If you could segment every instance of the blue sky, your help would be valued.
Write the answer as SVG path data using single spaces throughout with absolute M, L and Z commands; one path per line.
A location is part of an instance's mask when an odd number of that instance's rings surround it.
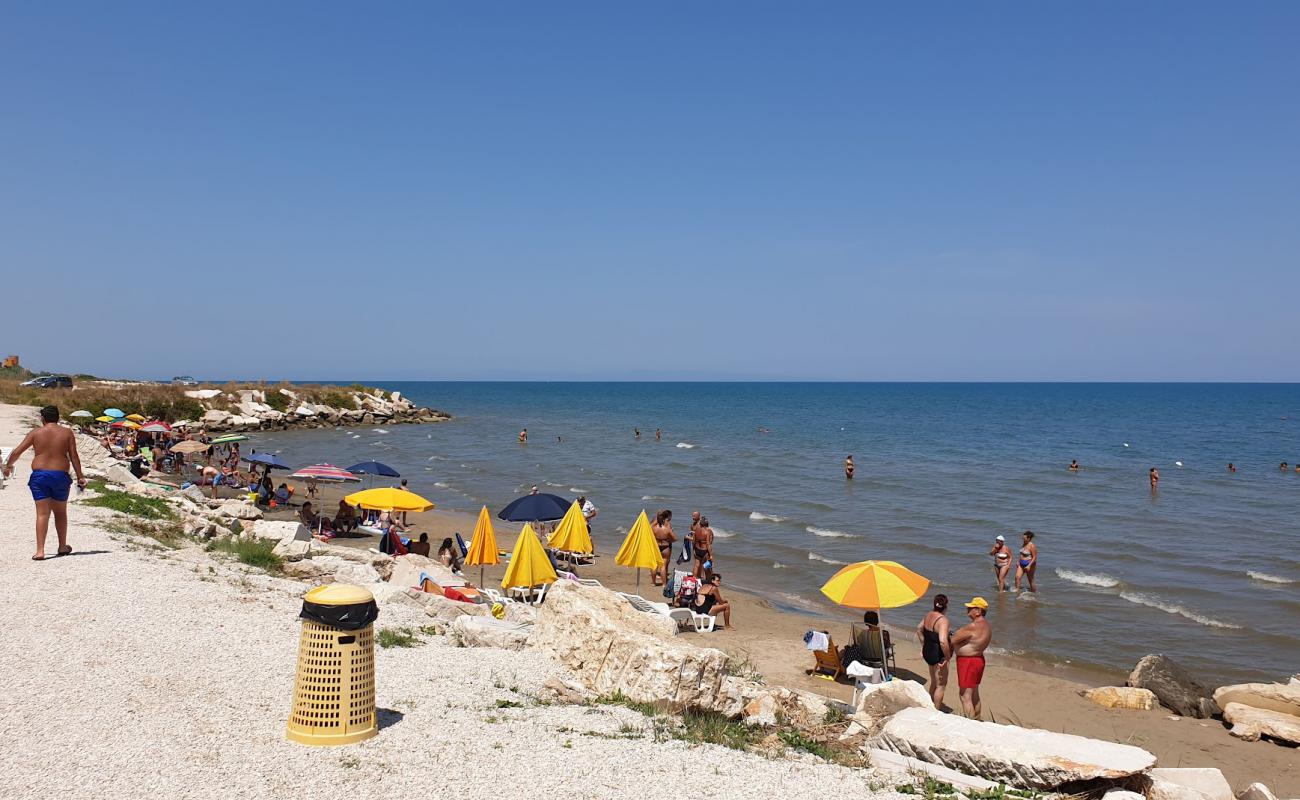
M 9 4 L 0 15 L 0 348 L 33 366 L 110 375 L 325 379 L 908 379 L 1297 380 L 1300 328 L 1300 103 L 1300 6 L 1284 3 L 950 3 L 873 5 L 862 3 L 222 3 L 190 6 L 129 3 Z

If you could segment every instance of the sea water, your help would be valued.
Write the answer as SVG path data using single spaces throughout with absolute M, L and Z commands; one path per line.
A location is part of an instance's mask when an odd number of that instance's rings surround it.
M 583 493 L 601 509 L 593 531 L 602 552 L 611 553 L 640 510 L 673 509 L 679 536 L 696 508 L 708 516 L 717 535 L 716 560 L 727 584 L 762 593 L 777 606 L 814 613 L 832 608 L 818 589 L 843 564 L 868 559 L 895 560 L 933 580 L 931 591 L 949 594 L 954 624 L 964 623 L 961 603 L 976 593 L 988 599 L 997 650 L 1051 662 L 1127 669 L 1145 653 L 1164 652 L 1210 680 L 1278 679 L 1300 668 L 1300 474 L 1279 471 L 1279 461 L 1300 462 L 1300 385 L 1274 384 L 411 383 L 385 382 L 413 401 L 454 414 L 446 424 L 257 434 L 259 448 L 278 449 L 290 464 L 376 460 L 395 466 L 417 491 L 449 510 L 497 509 L 532 486 L 570 498 Z M 998 533 L 1017 551 L 1024 530 L 1034 530 L 1040 554 L 1037 594 L 996 593 L 989 552 Z M 928 599 L 884 614 L 887 622 L 912 626 L 928 610 Z M 851 453 L 857 465 L 856 480 L 845 481 L 842 462 Z M 1158 493 L 1148 489 L 1148 468 L 1161 472 Z M 530 432 L 527 446 L 515 441 L 522 427 Z

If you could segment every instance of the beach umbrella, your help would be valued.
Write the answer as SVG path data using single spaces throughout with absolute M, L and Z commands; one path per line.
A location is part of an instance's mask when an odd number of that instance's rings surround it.
M 472 536 L 469 550 L 463 563 L 467 566 L 480 565 L 480 587 L 484 581 L 484 565 L 496 565 L 499 561 L 495 536 L 487 506 L 482 506 Z
M 305 467 L 289 476 L 293 478 L 306 479 L 314 479 L 319 481 L 342 482 L 359 482 L 360 479 L 355 476 L 351 472 L 330 464 L 318 464 Z
M 639 594 L 640 569 L 657 569 L 663 562 L 657 542 L 652 531 L 645 511 L 643 509 L 615 556 L 616 563 L 623 566 L 637 569 L 636 585 Z
M 69 416 L 71 417 L 88 418 L 93 418 L 95 415 L 91 412 L 84 410 L 73 411 Z
M 570 509 L 570 501 L 553 494 L 540 493 L 525 495 L 514 500 L 499 512 L 497 516 L 503 520 L 520 522 L 561 520 Z
M 923 596 L 930 586 L 930 579 L 913 572 L 897 562 L 870 560 L 844 566 L 820 588 L 823 594 L 838 605 L 861 609 L 877 609 L 900 607 L 914 602 Z
M 164 422 L 158 421 L 153 421 L 142 425 L 140 429 L 142 432 L 155 433 L 166 433 L 171 431 L 171 426 Z
M 592 553 L 594 549 L 589 532 L 589 528 L 579 503 L 574 501 L 548 540 L 549 546 L 556 550 L 566 552 L 572 565 L 576 562 L 576 555 Z
M 249 437 L 239 434 L 227 434 L 214 438 L 211 442 L 212 445 L 218 445 L 229 444 L 248 441 Z
M 198 441 L 190 440 L 177 443 L 170 449 L 174 452 L 189 454 L 203 452 L 209 449 L 209 445 Z
M 103 411 L 103 415 L 117 419 L 121 418 L 126 416 L 124 412 L 116 408 L 110 408 Z
M 95 418 L 97 422 L 106 423 L 111 423 L 115 421 L 115 418 L 106 415 Z
M 141 428 L 139 424 L 131 420 L 120 419 L 112 423 L 110 427 L 119 429 L 123 428 L 132 429 L 136 429 Z
M 373 486 L 373 476 L 377 475 L 387 477 L 401 477 L 399 472 L 392 467 L 380 462 L 371 461 L 355 464 L 347 468 L 347 471 L 356 474 L 365 474 L 371 476 L 371 481 L 370 485 Z
M 540 585 L 553 583 L 558 577 L 543 549 L 537 536 L 530 524 L 526 523 L 520 533 L 501 585 L 503 589 L 518 587 L 531 588 Z
M 348 504 L 370 510 L 379 510 L 421 512 L 435 508 L 434 503 L 409 491 L 391 487 L 367 489 L 344 497 Z
M 137 413 L 131 414 L 125 418 L 139 423 L 143 423 L 146 421 L 146 417 Z
M 288 470 L 292 468 L 286 464 L 276 455 L 269 453 L 253 453 L 242 458 L 245 462 L 264 466 L 269 473 L 270 469 Z

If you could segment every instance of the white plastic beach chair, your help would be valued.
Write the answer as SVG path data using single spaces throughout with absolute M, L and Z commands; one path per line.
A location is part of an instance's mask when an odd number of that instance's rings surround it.
M 595 579 L 585 579 L 579 578 L 575 580 L 580 584 L 586 586 L 599 587 L 603 588 L 603 584 L 599 581 Z
M 679 629 L 685 624 L 693 624 L 692 614 L 688 609 L 678 608 L 672 608 L 666 604 L 647 601 L 641 596 L 622 593 L 617 593 L 629 602 L 636 610 L 646 613 L 663 616 L 673 621 Z
M 0 447 L 0 464 L 7 463 L 8 459 L 13 448 L 11 447 Z M 3 470 L 0 468 L 0 489 L 3 489 L 5 485 L 5 480 Z
M 544 599 L 549 584 L 543 584 L 539 587 L 511 587 L 509 590 L 509 596 L 521 601 L 538 607 Z
M 712 632 L 716 624 L 716 616 L 698 613 L 691 611 L 691 620 L 695 628 L 696 632 Z

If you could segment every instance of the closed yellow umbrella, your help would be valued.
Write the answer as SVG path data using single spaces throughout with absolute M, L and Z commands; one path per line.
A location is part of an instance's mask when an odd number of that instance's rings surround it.
M 875 609 L 892 608 L 910 604 L 924 595 L 931 583 L 928 579 L 893 561 L 863 561 L 843 567 L 821 588 L 822 593 L 838 605 L 861 609 Z
M 146 417 L 142 415 L 138 414 L 131 414 L 126 416 L 126 420 L 127 419 L 142 423 L 146 421 Z
M 663 562 L 657 543 L 652 531 L 645 511 L 643 509 L 615 556 L 616 564 L 637 569 L 637 589 L 639 593 L 640 569 L 657 569 Z
M 516 543 L 501 585 L 504 590 L 514 587 L 525 587 L 530 588 L 540 585 L 553 583 L 558 577 L 530 524 L 525 523 Z
M 372 510 L 384 510 L 414 512 L 426 511 L 435 508 L 434 503 L 412 492 L 392 487 L 381 487 L 357 492 L 345 497 L 345 501 L 350 505 Z
M 480 585 L 483 584 L 484 565 L 496 565 L 499 561 L 494 530 L 487 507 L 483 506 L 478 517 L 467 554 L 464 562 L 466 566 L 480 565 Z
M 568 510 L 560 523 L 550 537 L 548 543 L 552 548 L 572 554 L 576 561 L 576 554 L 588 554 L 593 552 L 594 548 L 589 532 L 589 528 L 579 503 L 575 501 Z

